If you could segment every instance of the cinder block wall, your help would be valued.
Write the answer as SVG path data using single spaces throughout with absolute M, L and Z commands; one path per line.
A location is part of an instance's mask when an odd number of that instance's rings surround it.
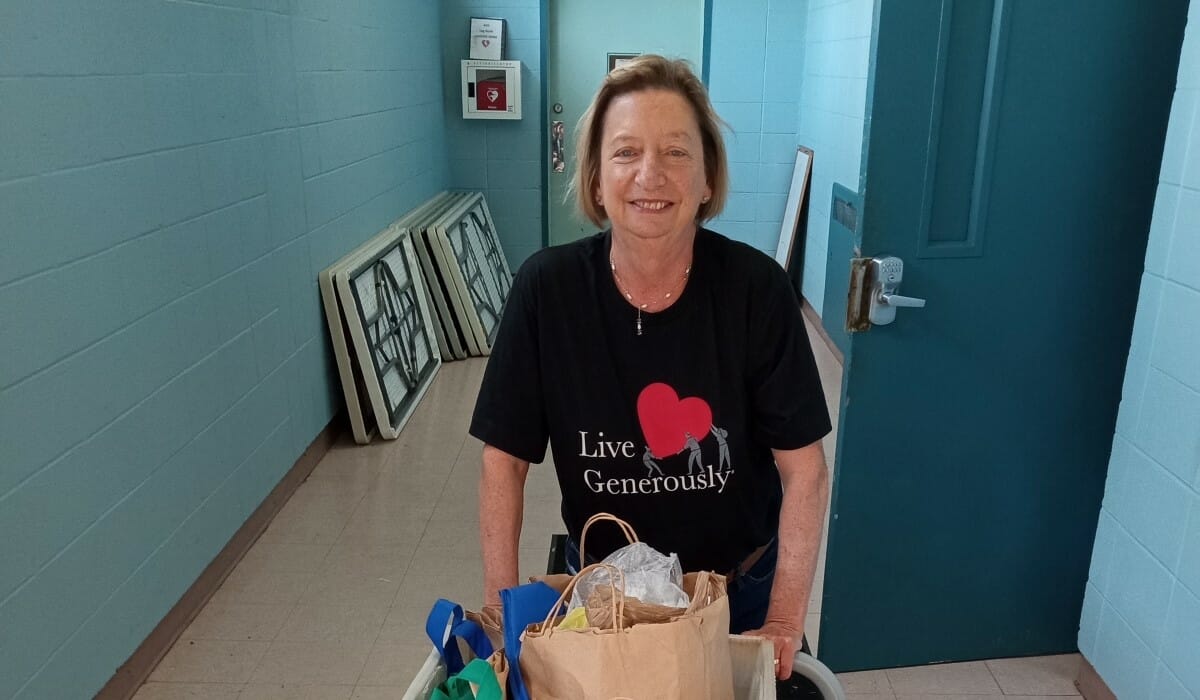
M 731 129 L 725 133 L 731 177 L 731 193 L 724 212 L 709 225 L 713 229 L 774 255 L 794 166 L 804 66 L 808 0 L 753 0 L 749 2 L 713 0 L 709 60 L 709 90 L 715 108 Z
M 225 2 L 18 0 L 0 10 L 0 459 L 0 698 L 90 698 L 133 651 L 331 418 L 340 404 L 315 279 L 318 271 L 446 184 L 438 3 L 421 0 L 366 0 L 349 4 L 308 0 Z
M 837 182 L 853 190 L 859 190 L 871 35 L 873 28 L 873 0 L 810 0 L 798 140 L 815 150 L 810 207 L 806 243 L 803 294 L 820 314 L 824 304 L 832 190 L 833 183 Z
M 544 189 L 542 185 L 542 173 L 544 169 L 541 88 L 544 72 L 541 63 L 542 30 L 540 0 L 447 0 L 443 3 L 441 35 L 447 140 L 451 187 L 484 192 L 509 265 L 514 272 L 525 259 L 542 247 Z M 508 59 L 522 61 L 522 120 L 463 120 L 460 94 L 461 76 L 460 61 L 469 58 L 469 21 L 472 16 L 506 19 Z
M 1200 700 L 1200 514 L 1200 267 L 1200 146 L 1200 4 L 1191 3 L 1150 234 L 1124 388 L 1080 626 L 1079 648 L 1118 697 Z
M 814 149 L 807 230 L 799 235 L 806 240 L 803 293 L 819 314 L 824 304 L 830 200 L 834 181 L 856 190 L 859 186 L 873 7 L 873 0 L 713 0 L 709 88 L 716 108 L 733 129 L 727 136 L 733 190 L 726 211 L 711 224 L 715 229 L 774 255 L 793 172 L 796 146 L 801 145 Z

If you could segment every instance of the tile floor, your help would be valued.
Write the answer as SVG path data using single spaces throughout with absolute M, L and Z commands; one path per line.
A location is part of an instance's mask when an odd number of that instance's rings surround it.
M 134 700 L 398 700 L 430 650 L 423 632 L 424 617 L 436 596 L 451 598 L 476 608 L 481 598 L 476 499 L 481 443 L 465 434 L 485 360 L 446 363 L 398 440 L 359 446 L 344 437 L 323 459 L 137 693 Z M 978 662 L 845 674 L 840 676 L 848 694 L 857 700 L 1046 698 L 1077 695 L 1073 682 L 1079 661 L 1078 655 Z M 562 531 L 552 466 L 533 467 L 526 491 L 526 513 L 520 553 L 522 575 L 544 572 L 550 535 Z M 835 424 L 842 369 L 815 336 L 813 343 Z M 821 579 L 820 568 L 806 627 L 816 647 Z M 830 466 L 834 440 L 825 441 Z

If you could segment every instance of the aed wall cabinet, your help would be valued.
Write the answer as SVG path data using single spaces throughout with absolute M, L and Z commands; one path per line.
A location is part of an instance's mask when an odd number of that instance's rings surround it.
M 502 119 L 521 120 L 521 62 L 513 60 L 461 60 L 462 71 L 461 88 L 464 119 Z

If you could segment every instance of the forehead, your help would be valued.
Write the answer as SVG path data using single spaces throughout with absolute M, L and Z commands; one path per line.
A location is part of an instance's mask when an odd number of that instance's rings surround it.
M 616 97 L 609 103 L 605 113 L 603 135 L 605 141 L 621 137 L 680 136 L 699 140 L 700 128 L 692 105 L 684 96 L 674 91 L 659 89 L 648 89 L 623 94 Z

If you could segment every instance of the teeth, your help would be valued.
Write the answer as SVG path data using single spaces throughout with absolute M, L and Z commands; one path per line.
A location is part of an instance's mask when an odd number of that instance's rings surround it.
M 669 203 L 660 201 L 638 201 L 637 203 L 639 207 L 646 209 L 657 210 L 663 209 Z

